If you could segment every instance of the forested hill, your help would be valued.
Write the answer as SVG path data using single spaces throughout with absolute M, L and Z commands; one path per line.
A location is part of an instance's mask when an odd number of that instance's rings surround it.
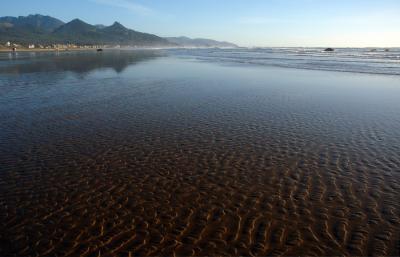
M 78 19 L 72 20 L 71 22 L 65 23 L 53 17 L 40 15 L 28 15 L 30 16 L 10 17 L 0 17 L 0 43 L 3 44 L 9 41 L 14 43 L 25 44 L 53 44 L 57 43 L 64 44 L 74 44 L 85 45 L 102 44 L 119 45 L 142 46 L 173 46 L 174 44 L 165 39 L 152 34 L 144 33 L 129 29 L 117 22 L 110 26 L 106 26 L 92 25 Z

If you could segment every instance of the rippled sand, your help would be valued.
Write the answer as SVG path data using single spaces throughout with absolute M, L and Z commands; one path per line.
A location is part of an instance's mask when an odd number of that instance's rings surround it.
M 141 57 L 140 63 L 124 57 L 122 68 L 118 56 L 112 55 L 90 59 L 106 65 L 76 68 L 78 55 L 64 58 L 66 65 L 50 73 L 34 69 L 30 59 L 20 63 L 8 62 L 0 79 L 0 256 L 213 256 L 322 255 L 326 256 L 353 255 L 398 256 L 400 252 L 400 95 L 399 78 L 395 77 L 251 67 L 230 67 L 164 57 L 157 59 Z M 55 57 L 51 56 L 43 59 L 51 64 Z

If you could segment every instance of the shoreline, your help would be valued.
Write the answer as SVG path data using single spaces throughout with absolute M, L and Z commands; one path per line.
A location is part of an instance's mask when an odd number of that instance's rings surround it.
M 114 48 L 110 47 L 112 48 L 102 48 L 100 49 L 107 50 L 170 50 L 179 49 L 187 50 L 206 49 L 213 49 L 216 47 L 199 47 L 195 48 L 191 47 L 128 47 Z M 65 51 L 97 51 L 98 48 L 72 48 L 52 49 L 46 49 L 36 48 L 32 49 L 26 48 L 20 48 L 15 52 L 46 52 Z M 12 49 L 4 48 L 0 48 L 0 52 L 6 52 L 10 53 L 14 52 Z M 235 48 L 216 48 L 219 49 L 237 49 Z
M 58 52 L 76 51 L 97 51 L 97 49 L 93 48 L 75 48 L 57 49 L 34 49 L 22 48 L 15 51 L 14 51 L 11 49 L 0 49 L 0 53 L 9 53 L 28 52 L 55 52 L 60 51 Z

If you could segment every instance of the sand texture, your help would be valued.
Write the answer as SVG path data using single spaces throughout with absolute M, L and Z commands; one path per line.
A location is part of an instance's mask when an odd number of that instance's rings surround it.
M 332 79 L 324 80 L 329 73 L 321 72 L 229 67 L 171 59 L 165 57 L 115 71 L 111 69 L 73 72 L 64 67 L 58 73 L 28 72 L 27 66 L 4 73 L 1 79 L 0 112 L 0 256 L 259 256 L 399 256 L 400 250 L 400 106 L 397 99 L 400 88 L 392 87 L 394 78 L 360 76 L 355 79 L 348 74 L 333 74 Z M 368 82 L 381 88 L 371 86 L 359 91 Z

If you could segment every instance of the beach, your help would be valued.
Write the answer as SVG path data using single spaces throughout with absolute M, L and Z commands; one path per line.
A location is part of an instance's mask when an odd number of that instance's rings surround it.
M 183 52 L 149 50 L 145 51 L 121 51 L 20 54 L 16 57 L 0 52 L 0 256 L 329 256 L 398 256 L 400 252 L 400 126 L 399 75 L 386 64 L 374 62 L 381 74 L 372 74 L 364 69 L 367 65 L 347 64 L 354 70 L 363 67 L 359 73 L 287 67 L 280 62 L 274 66 L 233 60 L 232 55 L 215 50 Z
M 28 52 L 34 52 L 32 53 L 39 52 L 48 52 L 67 51 L 96 51 L 96 49 L 74 48 L 64 48 L 60 49 L 52 48 L 42 48 L 44 49 L 38 48 L 31 49 L 27 48 L 17 48 L 16 51 L 13 51 L 13 49 L 7 48 L 0 48 L 0 53 L 9 53 Z

